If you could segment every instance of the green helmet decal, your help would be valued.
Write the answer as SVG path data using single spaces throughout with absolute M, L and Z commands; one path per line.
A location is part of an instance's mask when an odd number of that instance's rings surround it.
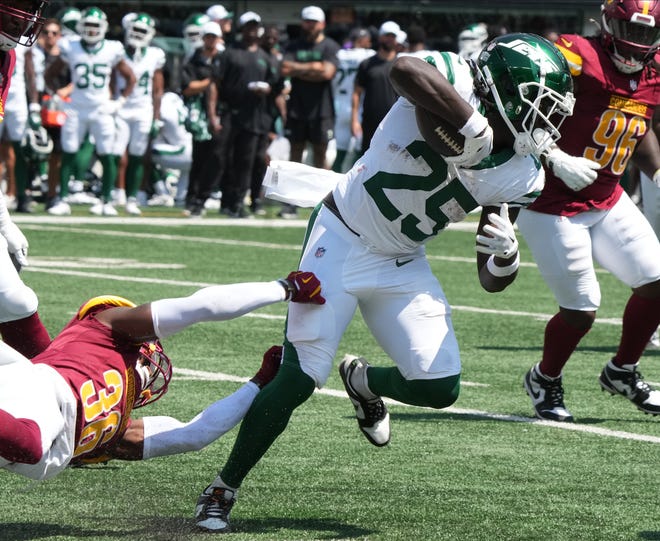
M 565 117 L 572 114 L 574 102 L 572 78 L 565 58 L 551 42 L 539 36 L 523 33 L 514 33 L 496 38 L 487 44 L 476 61 L 477 76 L 475 80 L 476 91 L 485 101 L 494 103 L 506 123 L 516 138 L 516 152 L 520 154 L 539 154 L 560 136 L 558 129 Z
M 108 23 L 106 14 L 99 8 L 94 6 L 83 9 L 81 12 L 81 16 L 76 26 L 77 33 L 81 36 L 82 41 L 88 44 L 96 44 L 104 39 L 108 29 Z

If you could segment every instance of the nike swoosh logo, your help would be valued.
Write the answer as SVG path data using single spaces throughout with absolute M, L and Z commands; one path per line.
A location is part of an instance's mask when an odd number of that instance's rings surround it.
M 397 259 L 396 259 L 395 263 L 397 267 L 400 267 L 405 265 L 413 261 L 414 259 L 401 260 Z
M 564 45 L 568 48 L 572 47 L 573 43 L 572 41 L 567 40 L 564 38 L 562 38 L 562 41 Z
M 310 277 L 306 279 L 302 278 L 301 277 L 301 281 L 305 284 L 309 283 L 312 279 L 311 275 Z

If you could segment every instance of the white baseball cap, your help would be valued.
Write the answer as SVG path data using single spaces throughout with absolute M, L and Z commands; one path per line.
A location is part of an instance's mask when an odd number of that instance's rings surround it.
M 224 6 L 218 4 L 212 6 L 207 9 L 206 14 L 208 17 L 215 21 L 223 19 L 233 18 L 233 13 L 226 10 Z
M 392 34 L 398 36 L 401 31 L 400 26 L 396 22 L 392 21 L 386 21 L 380 26 L 379 31 L 380 36 L 388 34 Z
M 303 9 L 301 13 L 301 20 L 311 20 L 321 22 L 325 22 L 325 14 L 323 10 L 319 7 L 315 6 L 308 6 Z
M 240 16 L 238 24 L 239 28 L 243 27 L 246 23 L 252 22 L 261 23 L 261 18 L 256 12 L 248 11 Z
M 207 21 L 202 27 L 202 36 L 209 35 L 214 35 L 218 37 L 222 37 L 222 31 L 220 26 L 217 22 L 213 21 Z

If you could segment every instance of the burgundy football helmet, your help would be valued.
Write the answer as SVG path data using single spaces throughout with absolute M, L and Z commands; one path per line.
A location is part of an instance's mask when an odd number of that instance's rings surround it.
M 634 73 L 640 71 L 644 66 L 652 61 L 660 45 L 660 0 L 605 0 L 601 8 L 602 20 L 601 34 L 603 42 L 618 70 L 624 73 Z
M 6 51 L 14 48 L 19 44 L 29 47 L 35 42 L 42 28 L 45 20 L 41 13 L 50 0 L 9 0 L 0 3 L 0 51 Z
M 133 407 L 136 408 L 142 407 L 157 400 L 166 393 L 172 376 L 172 365 L 170 360 L 164 352 L 160 342 L 157 340 L 153 342 L 147 342 L 141 345 L 140 354 L 135 366 L 135 371 L 139 379 L 136 383 L 140 383 L 140 390 L 137 394 Z

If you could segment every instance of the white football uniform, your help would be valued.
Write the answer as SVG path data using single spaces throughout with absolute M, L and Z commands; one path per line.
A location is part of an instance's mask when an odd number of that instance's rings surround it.
M 73 85 L 70 102 L 65 109 L 66 119 L 62 129 L 61 140 L 63 151 L 69 153 L 76 153 L 87 134 L 93 135 L 99 155 L 107 155 L 112 153 L 115 139 L 115 117 L 106 111 L 105 107 L 111 99 L 110 90 L 110 79 L 113 68 L 125 57 L 124 45 L 118 41 L 105 39 L 93 47 L 86 46 L 79 38 L 60 39 L 61 58 L 68 64 L 71 74 Z
M 424 244 L 452 222 L 459 222 L 476 207 L 512 202 L 523 205 L 532 201 L 544 184 L 544 172 L 535 158 L 516 156 L 512 150 L 492 155 L 472 169 L 459 169 L 459 175 L 449 173 L 447 163 L 424 142 L 417 127 L 413 105 L 401 97 L 380 124 L 367 151 L 333 190 L 334 201 L 344 223 L 324 204 L 312 215 L 299 269 L 314 272 L 322 283 L 326 304 L 314 307 L 295 303 L 289 305 L 286 338 L 295 347 L 302 370 L 321 387 L 329 375 L 339 342 L 357 307 L 375 338 L 406 379 L 437 379 L 459 374 L 461 368 L 458 344 L 452 327 L 450 306 L 440 284 L 433 274 L 425 256 Z M 478 108 L 480 104 L 473 91 L 473 81 L 467 64 L 454 53 L 433 53 L 433 62 L 466 101 Z
M 147 151 L 150 133 L 153 121 L 153 78 L 156 71 L 160 70 L 164 67 L 166 59 L 164 51 L 157 47 L 150 46 L 137 51 L 132 56 L 127 53 L 124 59 L 134 72 L 136 79 L 136 84 L 133 91 L 120 111 L 117 116 L 117 134 L 113 154 L 122 155 L 127 148 L 130 155 L 137 156 L 143 156 Z M 118 80 L 117 91 L 121 91 L 125 86 L 125 80 L 120 76 Z
M 372 49 L 356 48 L 352 49 L 342 49 L 337 52 L 338 66 L 333 82 L 333 88 L 336 119 L 335 123 L 336 149 L 349 151 L 355 148 L 359 148 L 352 135 L 351 126 L 352 96 L 354 88 L 355 77 L 359 66 L 362 61 L 374 55 L 376 51 Z
M 10 141 L 15 142 L 21 141 L 24 135 L 26 129 L 28 118 L 28 111 L 27 94 L 25 76 L 25 54 L 28 49 L 20 46 L 15 49 L 16 56 L 16 60 L 5 107 L 4 119 L 0 124 L 0 137 L 6 136 Z
M 177 193 L 187 187 L 192 160 L 192 134 L 186 130 L 184 124 L 188 111 L 182 99 L 178 94 L 171 92 L 165 92 L 161 100 L 160 117 L 163 125 L 157 137 L 152 141 L 151 150 L 152 160 L 165 169 L 176 169 L 179 173 L 179 179 L 177 185 Z

